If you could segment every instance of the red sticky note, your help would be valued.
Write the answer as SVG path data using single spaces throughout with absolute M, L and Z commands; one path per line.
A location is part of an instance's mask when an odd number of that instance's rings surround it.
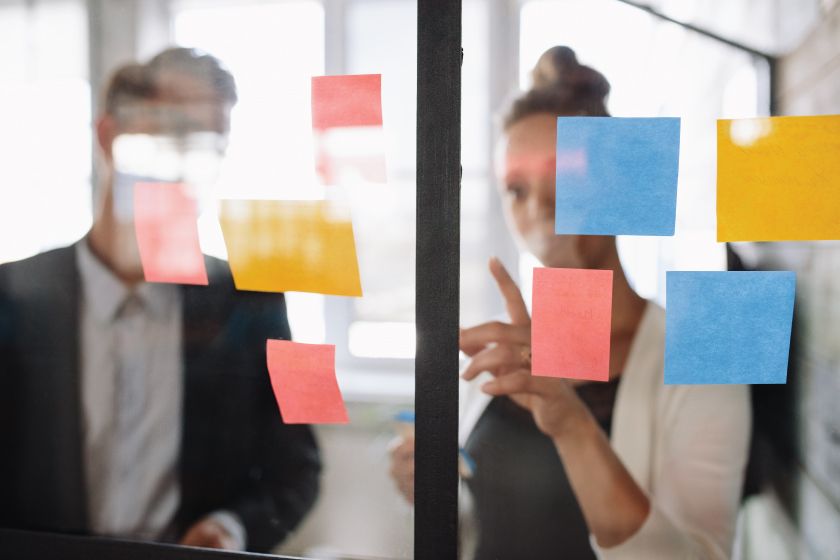
M 208 280 L 204 259 L 199 242 L 197 222 L 198 215 L 197 202 L 191 194 L 187 185 L 179 183 L 137 183 L 134 187 L 134 222 L 139 251 L 146 281 L 198 285 L 208 285 Z
M 312 111 L 313 129 L 320 130 L 341 127 L 382 126 L 381 81 L 381 74 L 360 75 L 317 76 L 312 78 L 311 92 L 312 98 Z
M 267 363 L 273 389 L 283 421 L 288 424 L 340 424 L 348 422 L 347 413 L 335 374 L 335 345 L 306 344 L 280 340 L 268 339 L 267 344 Z
M 533 280 L 532 323 L 532 375 L 588 380 L 605 381 L 609 380 L 610 334 L 613 272 L 609 270 L 535 268 Z

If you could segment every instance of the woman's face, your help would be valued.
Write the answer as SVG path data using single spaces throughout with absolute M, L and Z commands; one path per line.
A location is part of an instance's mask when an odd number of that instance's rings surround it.
M 502 199 L 508 224 L 521 247 L 536 256 L 544 266 L 566 268 L 595 268 L 602 264 L 615 244 L 614 237 L 604 236 L 555 235 L 555 167 L 556 117 L 548 112 L 525 117 L 511 125 L 505 132 L 502 142 L 498 173 Z

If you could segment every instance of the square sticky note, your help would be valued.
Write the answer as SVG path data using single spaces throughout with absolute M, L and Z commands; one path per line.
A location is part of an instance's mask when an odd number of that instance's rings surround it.
M 786 379 L 795 291 L 795 273 L 782 271 L 736 272 L 669 272 L 666 277 L 666 327 L 665 384 L 782 384 Z
M 141 183 L 134 184 L 134 219 L 135 231 L 145 279 L 149 282 L 207 285 L 208 281 L 204 258 L 200 248 L 197 222 L 198 217 L 197 202 L 192 194 L 189 186 L 181 183 Z
M 343 399 L 336 379 L 335 368 L 335 345 L 305 344 L 288 341 L 268 339 L 266 347 L 268 368 L 272 386 L 283 421 L 288 424 L 311 424 L 348 423 L 348 418 Z
M 321 182 L 325 185 L 371 183 L 383 183 L 387 181 L 381 95 L 381 74 L 351 75 L 321 76 L 312 78 L 312 119 L 314 134 L 316 171 Z
M 353 228 L 348 207 L 328 201 L 222 200 L 221 205 L 220 221 L 235 286 L 241 290 L 276 292 L 294 291 L 349 296 L 362 296 Z
M 679 160 L 680 118 L 670 118 L 559 117 L 557 121 L 556 160 L 556 198 L 555 231 L 560 234 L 611 235 L 674 235 Z
M 313 128 L 317 130 L 340 127 L 382 126 L 381 74 L 368 74 L 366 75 L 341 75 L 313 77 L 311 82 L 312 116 Z
M 801 117 L 772 117 L 718 121 L 717 206 L 717 238 L 721 241 L 840 240 L 840 115 Z
M 532 375 L 603 381 L 609 380 L 610 340 L 613 272 L 609 270 L 534 268 L 533 284 L 531 337 L 532 347 Z

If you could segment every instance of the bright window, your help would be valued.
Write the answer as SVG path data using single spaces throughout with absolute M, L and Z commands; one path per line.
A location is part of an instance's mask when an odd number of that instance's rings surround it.
M 226 63 L 237 80 L 239 102 L 233 111 L 230 145 L 217 188 L 218 198 L 293 199 L 321 198 L 323 193 L 316 180 L 313 162 L 310 103 L 310 77 L 324 73 L 325 63 L 324 9 L 320 2 L 309 0 L 263 3 L 227 2 L 223 3 L 188 0 L 173 4 L 174 37 L 177 44 L 206 50 Z M 293 293 L 286 297 L 295 340 L 320 344 L 325 341 L 324 296 Z M 213 207 L 200 218 L 202 245 L 206 253 L 226 257 L 226 252 Z
M 91 160 L 91 93 L 88 81 L 87 18 L 84 0 L 18 1 L 0 2 L 0 146 L 0 159 L 3 163 L 3 178 L 0 182 L 0 262 L 22 259 L 48 249 L 70 244 L 82 236 L 90 226 L 92 213 L 90 180 Z
M 643 296 L 664 301 L 664 276 L 667 269 L 698 270 L 721 270 L 725 268 L 725 246 L 716 242 L 715 201 L 715 172 L 716 118 L 751 117 L 765 110 L 758 106 L 758 62 L 745 53 L 655 18 L 637 9 L 613 0 L 531 0 L 523 3 L 520 14 L 519 82 L 522 88 L 529 86 L 529 73 L 541 53 L 551 46 L 562 44 L 573 47 L 581 62 L 600 70 L 612 84 L 608 107 L 614 116 L 676 116 L 682 118 L 680 175 L 677 205 L 676 235 L 671 238 L 619 237 L 619 252 L 631 281 Z

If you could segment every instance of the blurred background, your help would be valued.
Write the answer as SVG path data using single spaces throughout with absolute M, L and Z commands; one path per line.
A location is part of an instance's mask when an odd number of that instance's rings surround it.
M 91 122 L 99 107 L 99 90 L 112 69 L 125 62 L 145 59 L 170 44 L 201 48 L 223 59 L 237 78 L 241 99 L 234 111 L 230 148 L 217 187 L 220 198 L 307 199 L 325 195 L 315 185 L 309 97 L 310 76 L 326 74 L 381 73 L 388 182 L 349 189 L 365 296 L 359 299 L 292 293 L 288 302 L 294 337 L 299 341 L 336 343 L 339 381 L 352 419 L 349 426 L 318 428 L 326 466 L 323 490 L 315 510 L 280 552 L 329 557 L 410 558 L 413 546 L 412 514 L 387 476 L 387 445 L 396 432 L 395 413 L 413 408 L 416 11 L 416 0 L 0 0 L 0 263 L 77 241 L 90 227 L 94 155 Z M 495 117 L 508 98 L 528 84 L 528 72 L 544 49 L 559 44 L 573 46 L 582 62 L 601 70 L 613 84 L 609 107 L 614 116 L 682 116 L 682 153 L 675 237 L 620 239 L 621 256 L 638 292 L 663 303 L 665 270 L 724 270 L 728 252 L 715 236 L 715 119 L 777 114 L 840 114 L 840 4 L 835 0 L 652 0 L 643 4 L 667 17 L 711 31 L 730 42 L 709 38 L 622 0 L 464 0 L 462 142 L 462 324 L 469 325 L 504 311 L 486 269 L 487 258 L 495 254 L 528 280 L 534 258 L 519 254 L 504 229 L 495 187 L 492 159 L 499 131 Z M 840 250 L 835 242 L 787 244 L 741 244 L 733 249 L 745 266 L 787 268 L 799 271 L 797 320 L 802 334 L 790 384 L 763 400 L 774 403 L 769 423 L 786 434 L 763 444 L 761 492 L 746 502 L 738 546 L 743 558 L 839 558 L 840 547 L 840 419 L 834 406 L 840 396 L 840 345 L 831 327 L 840 319 Z M 201 243 L 207 253 L 225 256 L 213 215 L 201 220 Z

